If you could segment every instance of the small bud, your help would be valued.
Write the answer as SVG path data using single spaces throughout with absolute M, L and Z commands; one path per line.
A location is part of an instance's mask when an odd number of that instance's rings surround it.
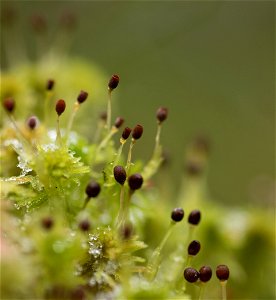
M 121 229 L 121 234 L 123 239 L 127 240 L 128 239 L 132 236 L 133 232 L 133 227 L 131 223 L 126 223 L 128 224 L 124 224 Z
M 66 107 L 66 104 L 64 100 L 62 99 L 61 99 L 57 101 L 56 104 L 56 111 L 59 117 L 62 113 L 63 113 Z
M 41 15 L 37 14 L 33 14 L 35 15 L 31 16 L 31 24 L 33 28 L 37 33 L 41 33 L 46 31 L 47 27 L 45 18 Z
M 191 211 L 188 218 L 188 222 L 193 225 L 198 225 L 200 221 L 201 217 L 201 214 L 199 210 L 195 210 Z
M 13 112 L 15 107 L 15 103 L 14 99 L 10 97 L 11 98 L 6 98 L 3 102 L 3 106 L 7 112 L 11 113 Z
M 167 119 L 168 113 L 168 109 L 163 107 L 161 107 L 157 110 L 156 114 L 157 120 L 158 118 L 159 123 L 161 123 Z
M 96 182 L 92 180 L 87 186 L 86 189 L 86 193 L 89 198 L 93 198 L 97 197 L 100 192 L 101 188 L 99 184 Z
M 120 78 L 119 77 L 119 76 L 115 74 L 113 75 L 112 76 L 109 82 L 108 87 L 111 91 L 117 87 L 119 83 Z
M 184 216 L 184 210 L 181 208 L 176 208 L 172 211 L 171 215 L 171 219 L 176 222 L 178 222 L 182 220 Z
M 46 90 L 50 91 L 53 90 L 55 83 L 55 81 L 51 79 L 49 79 L 46 84 Z
M 44 229 L 49 230 L 53 227 L 54 223 L 52 218 L 50 217 L 45 217 L 41 220 L 41 224 Z
M 132 135 L 133 139 L 137 140 L 140 139 L 143 133 L 143 126 L 139 124 L 137 124 L 134 128 L 132 132 Z
M 188 161 L 186 164 L 185 168 L 187 173 L 191 176 L 197 176 L 201 174 L 203 170 L 203 167 L 201 163 L 193 161 Z
M 2 7 L 1 8 L 1 12 L 0 10 L 1 16 L 1 25 L 5 26 L 10 27 L 14 24 L 16 20 L 17 14 L 13 7 L 8 6 L 4 7 L 6 6 Z
M 117 182 L 122 185 L 123 185 L 126 179 L 126 172 L 124 168 L 124 167 L 117 165 L 119 166 L 115 166 L 113 170 L 114 177 Z
M 204 136 L 197 136 L 192 143 L 193 150 L 200 153 L 208 154 L 210 151 L 210 141 Z
M 204 282 L 208 282 L 211 279 L 212 275 L 212 269 L 208 266 L 204 266 L 200 268 L 199 273 L 199 277 L 200 281 Z
M 217 278 L 221 281 L 225 281 L 228 280 L 230 272 L 229 273 L 229 268 L 225 265 L 218 265 L 216 269 L 216 274 Z
M 77 24 L 77 22 L 76 17 L 74 13 L 70 11 L 67 11 L 63 12 L 60 18 L 60 23 L 62 27 L 69 31 L 75 28 Z
M 188 282 L 193 283 L 197 281 L 199 277 L 199 274 L 197 270 L 193 268 L 189 267 L 184 270 L 184 277 Z
M 79 228 L 83 231 L 89 231 L 90 229 L 90 222 L 87 220 L 82 220 L 79 224 Z
M 38 120 L 36 116 L 31 116 L 27 121 L 27 126 L 32 130 L 33 130 L 37 127 L 38 123 Z
M 107 119 L 107 112 L 105 111 L 101 113 L 100 114 L 100 119 L 105 122 Z
M 188 254 L 192 256 L 193 256 L 197 255 L 200 250 L 201 246 L 199 241 L 195 240 L 191 242 L 188 247 Z
M 114 126 L 118 129 L 121 127 L 124 122 L 124 119 L 120 117 L 117 117 L 115 121 Z
M 122 139 L 127 140 L 132 130 L 131 128 L 127 127 L 123 130 L 122 137 L 121 135 Z
M 128 177 L 128 182 L 130 189 L 134 191 L 135 190 L 140 189 L 143 183 L 143 178 L 140 174 L 136 173 L 138 174 L 134 174 Z
M 88 93 L 84 91 L 81 91 L 78 96 L 77 99 L 78 103 L 80 104 L 84 102 L 87 98 L 88 97 Z

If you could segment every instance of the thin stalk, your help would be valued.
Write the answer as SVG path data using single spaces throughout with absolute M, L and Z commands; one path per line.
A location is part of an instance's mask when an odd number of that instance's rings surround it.
M 220 281 L 222 294 L 222 300 L 227 300 L 227 296 L 226 287 L 227 281 Z
M 150 259 L 147 267 L 147 271 L 145 274 L 146 278 L 149 280 L 154 280 L 154 279 L 156 276 L 159 266 L 160 262 L 160 258 L 161 252 L 165 245 L 167 241 L 171 234 L 175 224 L 177 223 L 173 222 L 172 222 L 167 232 L 162 240 L 160 244 L 154 251 Z
M 79 109 L 80 105 L 79 102 L 76 101 L 74 105 L 74 108 L 72 113 L 68 122 L 66 134 L 66 139 L 67 139 L 69 135 L 72 128 L 73 122 L 76 114 Z
M 131 165 L 132 151 L 132 149 L 135 143 L 135 139 L 132 138 L 129 149 L 128 154 L 126 168 L 125 168 L 128 175 L 130 170 Z
M 155 146 L 153 154 L 153 158 L 155 156 L 160 146 L 160 141 L 161 131 L 161 127 L 162 129 L 161 123 L 158 123 L 156 136 L 155 139 Z
M 56 144 L 60 146 L 62 145 L 62 140 L 61 136 L 60 127 L 59 116 L 57 117 L 57 121 L 56 134 L 57 132 L 56 139 Z
M 82 209 L 83 211 L 86 207 L 90 199 L 91 198 L 87 197 L 86 198 L 83 205 Z
M 114 162 L 114 166 L 118 165 L 118 163 L 120 159 L 124 145 L 126 141 L 127 140 L 125 140 L 121 138 L 120 140 L 120 144 L 121 143 L 117 153 L 116 156 L 116 158 Z
M 202 282 L 200 282 L 200 287 L 198 300 L 202 300 L 203 298 L 204 291 L 205 287 L 205 284 Z
M 112 137 L 114 134 L 118 132 L 118 129 L 114 126 L 113 126 L 108 134 L 102 141 L 98 147 L 98 150 L 100 150 L 105 147 L 108 142 Z
M 107 129 L 110 130 L 111 126 L 111 115 L 112 115 L 111 100 L 112 100 L 111 93 L 112 92 L 109 88 L 108 93 L 108 97 L 107 112 Z
M 49 103 L 52 97 L 53 93 L 52 91 L 46 91 L 46 94 L 44 104 L 44 118 L 45 126 L 47 126 L 49 120 L 48 120 L 49 118 L 49 114 L 47 113 L 49 113 L 48 109 Z
M 27 139 L 24 134 L 20 129 L 17 124 L 13 116 L 14 115 L 8 114 L 10 120 L 15 129 L 16 134 L 18 138 L 21 142 L 22 144 L 26 144 L 29 145 L 30 143 Z
M 119 228 L 123 222 L 124 212 L 124 185 L 121 186 L 120 195 L 120 206 L 119 211 L 116 222 L 116 228 Z

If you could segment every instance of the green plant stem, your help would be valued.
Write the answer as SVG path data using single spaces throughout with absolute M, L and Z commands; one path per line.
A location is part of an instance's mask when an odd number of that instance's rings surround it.
M 116 221 L 116 228 L 118 228 L 122 225 L 123 221 L 124 213 L 124 185 L 122 185 L 120 191 L 120 204 L 119 211 Z
M 165 245 L 167 241 L 171 234 L 175 224 L 177 224 L 175 222 L 171 222 L 170 226 L 160 244 L 153 252 L 153 253 L 148 263 L 147 270 L 145 274 L 145 277 L 149 280 L 151 281 L 155 279 L 157 272 L 159 268 L 160 262 L 160 258 L 161 252 Z
M 205 284 L 202 282 L 200 282 L 200 287 L 198 300 L 202 300 L 203 298 L 204 291 L 205 287 Z
M 60 145 L 62 145 L 62 141 L 60 129 L 59 115 L 57 118 L 57 124 L 56 131 L 57 135 L 56 136 L 56 145 L 62 146 Z
M 222 294 L 222 300 L 227 300 L 227 296 L 226 287 L 227 281 L 220 281 Z
M 46 91 L 46 93 L 44 103 L 44 120 L 46 128 L 49 122 L 49 113 L 48 106 L 49 108 L 49 103 L 53 95 L 53 92 L 51 91 Z
M 132 151 L 133 147 L 135 143 L 135 139 L 132 138 L 129 148 L 127 160 L 126 166 L 125 170 L 126 168 L 127 175 L 129 174 L 131 165 Z
M 108 142 L 112 137 L 114 134 L 118 132 L 118 129 L 114 126 L 113 126 L 107 135 L 102 141 L 98 147 L 97 151 L 101 150 L 102 149 L 106 146 Z
M 126 142 L 126 140 L 122 138 L 120 138 L 120 146 L 116 154 L 116 157 L 114 162 L 114 166 L 118 165 L 122 152 L 124 145 Z
M 90 200 L 89 196 L 88 198 L 87 196 L 86 198 L 83 205 L 82 209 L 84 210 L 85 209 L 87 205 Z
M 74 105 L 74 108 L 69 120 L 67 127 L 66 136 L 66 140 L 67 140 L 69 135 L 72 128 L 73 122 L 75 118 L 75 116 L 78 110 L 79 110 L 80 104 L 76 101 Z
M 160 145 L 161 125 L 162 124 L 158 123 L 157 131 L 155 139 L 155 145 L 154 150 L 152 156 L 150 160 L 144 168 L 143 172 L 142 173 L 145 180 L 149 179 L 151 176 L 155 174 L 159 167 L 163 159 L 162 156 L 162 148 Z
M 108 91 L 108 98 L 107 113 L 107 129 L 110 130 L 111 126 L 111 120 L 112 110 L 111 103 L 112 99 L 111 94 L 112 92 L 109 88 Z

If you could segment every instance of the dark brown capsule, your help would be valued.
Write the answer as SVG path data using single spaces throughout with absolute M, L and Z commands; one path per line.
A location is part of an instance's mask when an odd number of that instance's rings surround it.
M 84 91 L 80 91 L 80 92 L 77 98 L 78 103 L 80 103 L 80 104 L 84 102 L 87 98 L 88 97 L 88 93 Z
M 127 127 L 123 130 L 122 135 L 122 139 L 127 140 L 132 130 L 131 128 Z
M 181 208 L 176 208 L 172 211 L 171 215 L 171 219 L 176 222 L 180 222 L 183 219 L 184 215 L 184 210 Z
M 218 265 L 216 269 L 216 274 L 217 278 L 221 281 L 225 281 L 228 280 L 230 273 L 228 266 L 224 265 Z
M 44 229 L 49 230 L 53 227 L 54 223 L 53 219 L 50 217 L 45 217 L 41 220 L 41 224 Z
M 62 99 L 61 99 L 57 101 L 56 104 L 56 108 L 55 108 L 58 115 L 59 116 L 65 111 L 66 105 L 65 101 Z
M 92 180 L 93 181 L 90 181 L 86 188 L 86 193 L 89 198 L 93 198 L 97 197 L 100 192 L 101 188 L 99 184 L 99 183 L 96 182 Z
M 167 119 L 168 113 L 168 109 L 164 107 L 161 107 L 157 110 L 156 115 L 157 119 L 159 122 L 160 123 L 161 123 Z
M 199 277 L 200 281 L 204 282 L 208 282 L 211 279 L 212 275 L 212 269 L 208 266 L 204 266 L 200 268 L 199 273 Z
M 15 107 L 15 101 L 14 99 L 10 97 L 11 98 L 8 98 L 4 99 L 3 104 L 3 106 L 7 112 L 12 113 L 14 111 Z
M 31 22 L 32 28 L 33 28 L 35 32 L 40 33 L 44 33 L 46 31 L 47 27 L 46 19 L 43 16 L 39 14 L 35 14 L 31 16 Z
M 194 240 L 189 244 L 188 249 L 188 254 L 192 256 L 193 256 L 197 255 L 200 250 L 201 246 L 199 241 L 195 240 Z
M 134 128 L 132 132 L 132 135 L 133 139 L 137 140 L 140 139 L 143 133 L 143 126 L 139 124 L 137 124 Z
M 128 224 L 124 224 L 121 229 L 121 234 L 122 238 L 126 240 L 130 238 L 133 234 L 133 227 L 131 223 L 126 223 Z
M 117 165 L 119 166 L 115 166 L 113 170 L 114 177 L 117 182 L 122 185 L 124 184 L 127 176 L 126 172 L 123 166 L 121 166 Z
M 5 6 L 1 7 L 1 12 L 0 10 L 1 16 L 1 25 L 6 26 L 9 28 L 14 25 L 14 24 L 17 19 L 17 14 L 13 7 L 9 6 Z
M 193 177 L 201 175 L 203 170 L 203 166 L 202 163 L 197 162 L 193 161 L 188 161 L 186 164 L 185 169 L 188 175 L 193 176 Z
M 36 116 L 31 116 L 27 121 L 27 126 L 32 130 L 33 130 L 37 127 L 38 123 L 38 120 Z
M 112 76 L 109 82 L 108 87 L 111 91 L 117 87 L 119 83 L 120 78 L 119 77 L 117 74 L 116 74 L 112 75 Z
M 91 226 L 89 221 L 87 220 L 82 220 L 79 224 L 79 226 L 80 230 L 85 231 L 89 231 Z
M 107 119 L 107 112 L 105 111 L 103 112 L 101 112 L 100 115 L 100 119 L 105 122 Z
M 197 136 L 192 143 L 192 146 L 195 151 L 201 153 L 208 154 L 210 151 L 210 142 L 208 138 L 204 136 Z
M 50 79 L 49 79 L 46 84 L 46 90 L 50 91 L 53 90 L 55 82 L 54 80 Z
M 189 267 L 184 270 L 184 277 L 188 282 L 193 283 L 197 281 L 199 277 L 199 274 L 197 270 L 193 268 Z
M 115 121 L 114 126 L 119 129 L 122 125 L 124 123 L 124 119 L 121 117 L 117 117 Z
M 140 189 L 143 183 L 143 178 L 141 174 L 135 173 L 137 174 L 134 174 L 128 177 L 128 182 L 130 189 L 134 191 L 135 190 Z
M 77 19 L 75 13 L 70 11 L 67 11 L 63 12 L 60 18 L 60 23 L 63 28 L 69 31 L 73 30 L 76 27 L 77 23 Z
M 193 225 L 198 225 L 200 221 L 201 217 L 201 212 L 198 210 L 195 210 L 191 211 L 188 217 L 188 222 Z

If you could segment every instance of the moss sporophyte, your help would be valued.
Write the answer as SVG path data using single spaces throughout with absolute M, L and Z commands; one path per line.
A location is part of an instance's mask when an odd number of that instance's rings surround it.
M 200 250 L 200 242 L 188 240 L 184 235 L 176 241 L 186 246 L 188 253 L 182 252 L 183 262 L 179 265 L 186 278 L 176 271 L 172 282 L 159 270 L 164 263 L 166 246 L 177 232 L 174 227 L 180 227 L 184 216 L 184 209 L 174 208 L 163 221 L 169 225 L 158 245 L 147 245 L 142 239 L 144 235 L 143 230 L 152 203 L 147 197 L 149 181 L 158 170 L 162 162 L 162 148 L 160 144 L 161 125 L 167 119 L 168 109 L 160 108 L 156 112 L 157 124 L 157 133 L 152 158 L 147 162 L 136 163 L 132 159 L 133 145 L 142 138 L 144 127 L 139 124 L 132 129 L 125 127 L 117 139 L 120 145 L 117 150 L 113 139 L 125 120 L 119 116 L 112 127 L 107 126 L 112 116 L 110 94 L 119 84 L 119 75 L 112 75 L 108 85 L 108 95 L 107 118 L 101 118 L 105 125 L 100 125 L 99 141 L 94 143 L 86 141 L 80 134 L 72 131 L 75 114 L 89 97 L 87 92 L 80 91 L 68 121 L 66 131 L 60 124 L 67 105 L 64 99 L 57 100 L 55 106 L 57 125 L 55 131 L 50 124 L 46 126 L 43 111 L 41 121 L 35 116 L 29 117 L 25 124 L 13 117 L 16 110 L 16 100 L 12 98 L 3 99 L 3 107 L 11 121 L 6 123 L 3 132 L 8 131 L 4 138 L 3 147 L 15 155 L 5 156 L 10 164 L 16 164 L 15 158 L 18 157 L 21 173 L 17 176 L 12 173 L 2 179 L 4 190 L 4 200 L 8 205 L 8 213 L 20 224 L 9 238 L 9 242 L 18 237 L 30 246 L 26 251 L 21 243 L 17 246 L 18 256 L 26 256 L 29 266 L 36 262 L 37 266 L 36 273 L 24 283 L 23 288 L 17 291 L 19 297 L 26 295 L 33 298 L 67 299 L 71 295 L 81 295 L 79 299 L 102 298 L 111 297 L 115 299 L 131 299 L 142 292 L 164 298 L 190 297 L 186 290 L 185 279 L 191 282 L 210 280 L 210 270 L 207 266 L 197 271 L 187 265 Z M 200 210 L 192 210 L 188 217 L 188 223 L 198 225 L 200 218 Z M 54 91 L 54 82 L 59 82 L 57 78 L 46 82 L 46 90 Z M 31 293 L 27 287 L 35 281 L 37 287 Z M 125 154 L 122 147 L 127 142 L 130 135 L 129 148 Z M 141 251 L 149 246 L 156 249 L 148 252 Z M 222 273 L 221 266 L 217 274 Z M 54 114 L 54 106 L 50 113 Z
M 263 221 L 267 216 L 258 209 L 253 218 L 239 210 L 229 209 L 211 200 L 207 192 L 206 182 L 210 149 L 209 140 L 202 136 L 192 139 L 187 148 L 179 192 L 172 185 L 179 177 L 169 171 L 170 159 L 182 164 L 182 158 L 166 155 L 161 142 L 164 127 L 176 117 L 169 118 L 169 108 L 162 106 L 151 112 L 152 122 L 156 124 L 153 149 L 148 152 L 148 160 L 139 159 L 136 146 L 150 148 L 143 131 L 149 134 L 148 126 L 141 125 L 138 111 L 136 120 L 129 120 L 127 116 L 115 115 L 120 89 L 125 80 L 117 74 L 107 76 L 95 65 L 79 58 L 65 56 L 63 51 L 69 47 L 73 29 L 77 24 L 73 14 L 66 12 L 60 19 L 60 29 L 57 33 L 55 48 L 46 53 L 40 42 L 47 37 L 50 25 L 42 15 L 36 14 L 31 19 L 31 27 L 35 36 L 37 61 L 22 64 L 24 51 L 16 54 L 12 38 L 3 44 L 8 70 L 1 72 L 1 145 L 0 149 L 1 203 L 1 299 L 188 299 L 221 299 L 254 298 L 257 287 L 271 295 L 267 281 L 253 280 L 257 269 L 262 269 L 266 257 L 271 257 L 267 250 L 271 242 L 271 226 Z M 11 10 L 5 10 L 1 21 L 7 37 L 13 37 L 8 27 L 16 22 L 16 14 Z M 253 248 L 259 254 L 255 258 Z M 249 285 L 245 278 L 250 278 Z

